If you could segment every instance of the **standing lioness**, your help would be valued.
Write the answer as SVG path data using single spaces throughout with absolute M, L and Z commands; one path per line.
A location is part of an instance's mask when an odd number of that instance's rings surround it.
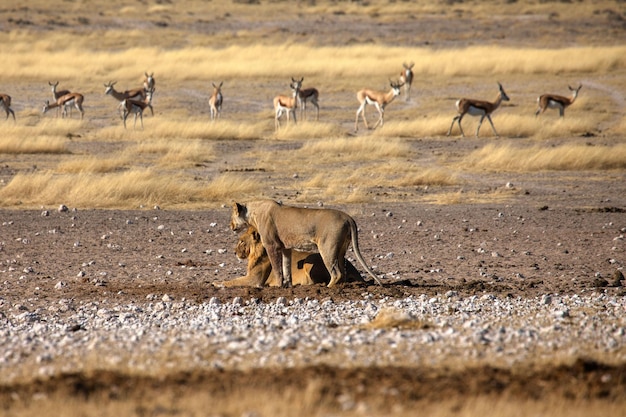
M 291 286 L 291 250 L 311 252 L 319 252 L 331 277 L 328 287 L 331 287 L 342 280 L 345 274 L 344 256 L 351 242 L 357 259 L 378 284 L 382 285 L 379 279 L 367 265 L 359 250 L 357 226 L 353 218 L 340 210 L 302 208 L 286 206 L 271 200 L 260 200 L 245 204 L 233 203 L 230 226 L 235 232 L 246 226 L 253 226 L 257 230 L 266 249 L 273 269 L 278 275 L 283 287 Z

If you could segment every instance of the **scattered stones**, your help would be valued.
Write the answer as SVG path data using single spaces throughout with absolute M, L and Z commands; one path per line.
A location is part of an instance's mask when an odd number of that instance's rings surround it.
M 144 302 L 125 305 L 109 305 L 98 301 L 76 304 L 71 300 L 62 300 L 53 308 L 30 311 L 25 304 L 16 304 L 6 308 L 0 332 L 0 351 L 28 352 L 27 355 L 5 355 L 0 382 L 9 382 L 15 370 L 27 363 L 46 366 L 47 375 L 79 369 L 85 357 L 96 354 L 103 363 L 115 364 L 125 357 L 124 365 L 144 369 L 155 365 L 155 358 L 176 363 L 182 359 L 191 367 L 221 366 L 242 367 L 246 363 L 257 364 L 257 357 L 265 366 L 308 365 L 317 362 L 342 366 L 361 366 L 375 361 L 378 365 L 388 364 L 414 366 L 427 360 L 430 367 L 437 361 L 444 365 L 451 360 L 476 360 L 478 350 L 488 357 L 515 362 L 532 355 L 539 356 L 559 350 L 562 359 L 571 351 L 574 357 L 610 354 L 614 360 L 625 360 L 626 330 L 623 320 L 626 298 L 599 293 L 566 295 L 548 294 L 532 299 L 500 297 L 491 293 L 462 297 L 454 290 L 440 296 L 410 296 L 405 298 L 376 300 L 365 296 L 359 300 L 335 302 L 331 300 L 277 298 L 275 302 L 265 303 L 257 298 L 245 299 L 239 296 L 224 304 L 214 297 L 203 303 L 175 302 L 169 294 L 147 296 Z

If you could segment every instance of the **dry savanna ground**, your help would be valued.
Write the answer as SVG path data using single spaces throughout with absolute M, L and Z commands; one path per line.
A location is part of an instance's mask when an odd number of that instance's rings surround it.
M 151 210 L 156 206 L 184 218 L 206 210 L 227 212 L 231 202 L 267 197 L 295 204 L 323 204 L 362 214 L 390 206 L 397 218 L 435 209 L 433 230 L 446 228 L 446 216 L 478 215 L 477 207 L 489 207 L 486 217 L 506 206 L 525 212 L 566 209 L 585 216 L 603 215 L 617 229 L 625 227 L 626 193 L 626 3 L 619 1 L 376 1 L 201 1 L 5 1 L 0 4 L 0 55 L 3 61 L 0 93 L 11 95 L 16 120 L 0 121 L 0 216 L 66 206 L 107 216 L 110 210 Z M 202 415 L 209 403 L 221 415 L 238 415 L 237 396 L 280 398 L 287 379 L 281 370 L 263 371 L 254 376 L 225 371 L 190 374 L 188 384 L 173 369 L 156 379 L 104 369 L 93 375 L 57 375 L 49 381 L 34 378 L 18 386 L 2 385 L 0 394 L 12 400 L 0 407 L 6 415 L 37 415 L 42 409 L 72 405 L 65 415 L 105 414 L 160 415 Z M 582 380 L 610 366 L 625 396 L 624 364 L 607 357 L 607 365 L 582 361 L 551 370 L 509 369 L 506 396 L 480 386 L 493 382 L 488 365 L 482 372 L 435 370 L 422 380 L 411 377 L 413 369 L 385 370 L 309 369 L 301 375 L 317 380 L 337 378 L 347 385 L 369 377 L 425 388 L 403 399 L 431 415 L 485 415 L 497 408 L 505 415 L 602 415 L 622 416 L 624 397 L 604 400 L 602 394 L 572 398 L 556 388 L 565 381 Z M 386 108 L 383 128 L 354 131 L 357 91 L 363 87 L 387 91 L 405 64 L 413 62 L 415 77 L 409 100 L 405 91 Z M 292 76 L 321 92 L 319 122 L 309 114 L 275 131 L 272 98 L 279 94 L 288 95 Z M 126 130 L 118 114 L 116 100 L 104 94 L 105 84 L 114 80 L 119 91 L 140 87 L 146 71 L 155 75 L 154 117 L 146 111 L 142 128 L 130 118 Z M 500 82 L 511 99 L 492 114 L 498 139 L 486 119 L 476 139 L 477 118 L 468 116 L 462 121 L 467 138 L 461 138 L 457 125 L 445 136 L 456 113 L 455 102 L 460 97 L 494 100 Z M 56 118 L 54 109 L 42 115 L 43 104 L 53 96 L 47 83 L 58 81 L 60 88 L 84 94 L 85 117 Z M 321 388 L 313 398 L 290 391 L 294 403 L 308 403 L 302 410 L 295 405 L 262 409 L 260 413 L 341 415 Z M 570 96 L 569 88 L 581 85 L 580 95 L 561 120 L 554 108 L 535 118 L 536 98 L 544 92 Z M 522 395 L 524 379 L 543 373 L 540 378 L 555 394 L 542 397 Z M 211 123 L 208 102 L 214 84 L 223 82 L 224 103 L 220 120 Z M 180 395 L 190 401 L 173 409 L 151 408 L 147 399 Z M 380 267 L 389 270 L 421 268 L 418 261 L 396 257 Z M 130 393 L 114 401 L 106 395 L 106 385 L 124 385 Z M 388 252 L 402 253 L 402 240 L 384 239 Z M 556 283 L 533 291 L 578 291 Z M 541 224 L 547 238 L 566 223 Z M 618 270 L 624 260 L 624 246 L 605 256 L 617 259 Z M 38 401 L 16 401 L 43 392 L 50 395 Z M 377 113 L 371 105 L 366 109 L 370 125 L 376 121 Z M 429 382 L 456 400 L 425 389 Z M 320 288 L 297 296 L 319 298 Z M 3 263 L 15 255 L 0 247 Z M 8 307 L 21 301 L 3 293 Z M 383 415 L 393 412 L 381 401 L 378 411 Z M 345 298 L 359 298 L 360 290 L 346 292 Z M 266 293 L 290 297 L 287 291 Z M 377 244 L 367 237 L 363 246 Z M 319 400 L 320 410 L 310 410 Z

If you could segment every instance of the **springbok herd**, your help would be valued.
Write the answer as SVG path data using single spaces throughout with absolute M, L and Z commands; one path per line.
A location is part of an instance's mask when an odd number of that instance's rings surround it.
M 384 109 L 400 94 L 400 90 L 404 85 L 406 101 L 410 100 L 410 92 L 414 74 L 412 70 L 414 63 L 404 63 L 398 82 L 390 81 L 390 90 L 386 92 L 364 88 L 357 92 L 358 107 L 355 118 L 354 131 L 358 131 L 359 114 L 361 115 L 365 128 L 369 129 L 365 114 L 366 105 L 372 105 L 379 112 L 379 117 L 372 129 L 384 125 Z M 153 116 L 152 100 L 156 83 L 153 73 L 144 72 L 145 78 L 141 87 L 124 91 L 117 91 L 114 86 L 116 82 L 111 81 L 105 84 L 105 94 L 110 95 L 119 102 L 118 110 L 126 129 L 126 121 L 130 113 L 134 115 L 134 129 L 138 117 L 143 130 L 143 112 L 148 106 Z M 296 110 L 300 106 L 301 118 L 306 118 L 308 101 L 316 108 L 316 120 L 319 120 L 319 91 L 315 88 L 302 89 L 303 77 L 299 80 L 292 78 L 290 84 L 291 96 L 279 95 L 273 99 L 276 131 L 280 128 L 280 120 L 284 113 L 288 122 L 292 119 L 296 123 Z M 490 115 L 500 106 L 501 102 L 510 100 L 502 86 L 498 81 L 498 94 L 494 102 L 469 98 L 462 98 L 456 101 L 457 115 L 453 117 L 447 136 L 451 134 L 455 121 L 458 125 L 461 135 L 465 136 L 461 123 L 464 115 L 481 116 L 475 135 L 478 136 L 483 120 L 487 118 L 495 135 L 499 137 Z M 84 98 L 82 94 L 65 90 L 57 91 L 58 81 L 55 83 L 49 82 L 53 97 L 53 102 L 46 100 L 43 109 L 43 114 L 53 108 L 57 108 L 57 115 L 61 109 L 63 119 L 74 106 L 79 111 L 82 119 L 84 115 L 83 104 Z M 571 97 L 552 94 L 543 94 L 537 98 L 538 107 L 534 116 L 542 114 L 548 108 L 558 109 L 560 117 L 564 116 L 565 109 L 574 103 L 583 84 L 581 84 L 576 88 L 568 87 L 572 93 Z M 223 99 L 221 89 L 223 82 L 218 85 L 212 83 L 213 91 L 209 101 L 210 115 L 212 122 L 220 118 Z M 6 113 L 6 120 L 10 114 L 15 122 L 15 114 L 11 107 L 11 96 L 0 93 L 0 104 Z

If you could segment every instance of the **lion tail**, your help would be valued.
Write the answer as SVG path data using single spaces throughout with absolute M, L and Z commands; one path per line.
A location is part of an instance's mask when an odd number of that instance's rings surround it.
M 367 264 L 361 254 L 358 244 L 358 232 L 356 223 L 354 219 L 350 218 L 350 224 L 352 244 L 354 252 L 357 258 L 363 267 L 369 275 L 373 277 L 376 283 L 382 286 L 383 284 Z

